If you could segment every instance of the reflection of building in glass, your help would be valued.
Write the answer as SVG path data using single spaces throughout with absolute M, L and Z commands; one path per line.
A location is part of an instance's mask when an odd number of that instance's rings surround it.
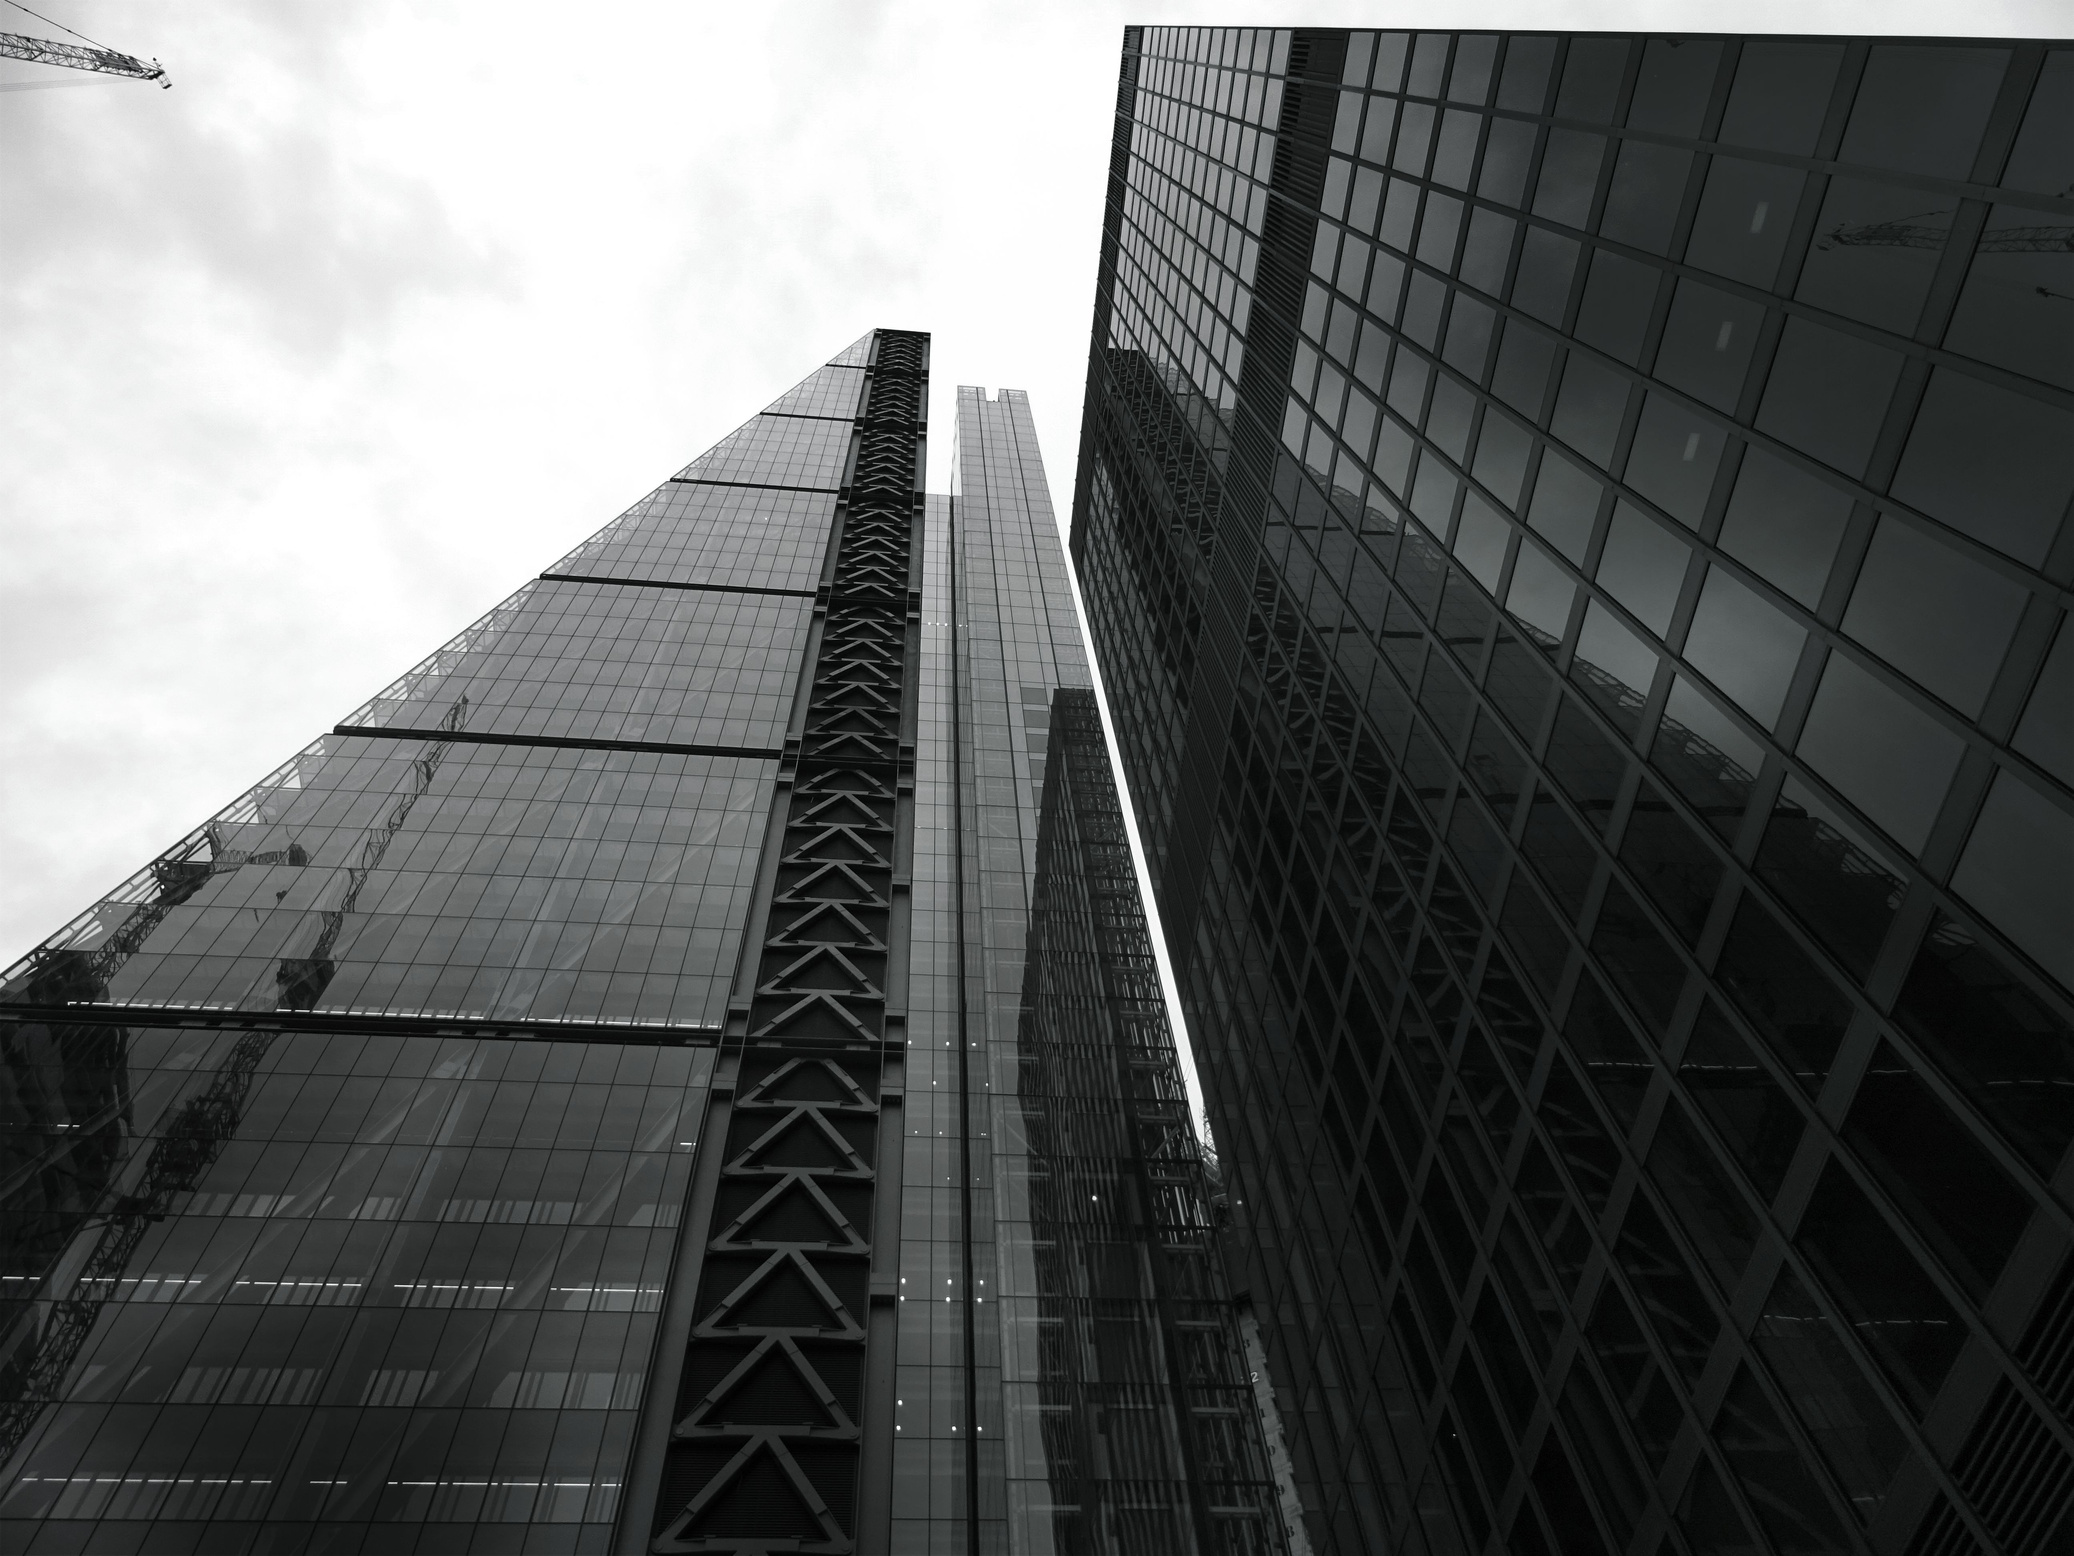
M 1158 1531 L 1192 1526 L 1197 1549 L 1274 1549 L 1266 1510 L 1275 1499 L 1238 1326 L 1216 1242 L 1210 1185 L 1192 1127 L 1094 693 L 1064 686 L 1053 694 L 1022 1009 L 1016 1037 L 1016 1120 L 1025 1152 L 1024 1187 L 1002 1219 L 1027 1219 L 1029 1242 L 1020 1319 L 1039 1359 L 1035 1405 L 1010 1412 L 1027 1433 L 1041 1427 L 1058 1551 L 1177 1548 Z M 1227 1544 L 1219 1528 L 1248 1513 L 1261 1536 Z
M 916 937 L 942 949 L 925 967 L 918 955 L 911 1001 L 908 1193 L 902 1224 L 902 1306 L 891 1550 L 1279 1552 L 1284 1538 L 1252 1399 L 1229 1386 L 1247 1376 L 1223 1270 L 1205 1239 L 1199 1159 L 1189 1143 L 1171 1035 L 1143 1007 L 1151 949 L 1137 905 L 1118 901 L 1115 792 L 1098 735 L 1089 729 L 1085 652 L 1025 396 L 958 391 L 957 494 L 928 530 L 914 880 Z M 1099 922 L 1103 940 L 1092 962 L 1086 937 Z
M 989 1548 L 1276 1550 L 1282 1541 L 1228 1293 L 1207 1245 L 1200 1175 L 1157 1007 L 1091 1026 L 1022 988 L 1025 945 L 1059 939 L 1032 894 L 1051 696 L 1087 681 L 1077 622 L 1025 402 L 961 396 L 959 499 L 921 497 L 928 338 L 878 330 L 845 351 L 11 968 L 0 986 L 0 1526 L 7 1549 L 544 1551 L 919 1550 Z M 1085 848 L 1050 868 L 1043 890 L 1105 915 L 1105 959 L 1149 958 L 1099 743 L 1075 725 Z M 1052 1184 L 1117 1184 L 1115 1205 L 1059 1231 Z M 1047 1144 L 1046 1119 L 1098 1125 L 1086 1164 Z M 1103 1060 L 1133 1086 L 1082 1097 L 1075 1067 Z M 1055 1057 L 1026 1100 L 1024 1045 Z
M 2051 43 L 1148 29 L 1127 31 L 1073 534 L 1102 661 L 1313 1543 L 1342 1551 L 2049 1550 L 2074 1528 L 2074 1205 L 2065 1153 L 2074 1124 L 2074 638 L 2064 619 L 2074 559 L 2074 258 L 2074 49 Z

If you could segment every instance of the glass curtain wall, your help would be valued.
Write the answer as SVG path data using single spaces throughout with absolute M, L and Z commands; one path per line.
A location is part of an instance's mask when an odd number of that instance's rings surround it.
M 9 968 L 0 984 L 0 1458 L 0 1528 L 11 1551 L 605 1551 L 610 1543 L 644 1406 L 705 1104 L 872 337 L 866 336 Z
M 1312 1540 L 1333 1550 L 1978 1552 L 2046 1549 L 2074 1500 L 2074 1267 L 2069 1267 L 2074 845 L 2070 494 L 2074 494 L 2074 48 L 2040 42 L 1178 29 L 1126 31 L 1072 542 L 1228 1176 Z

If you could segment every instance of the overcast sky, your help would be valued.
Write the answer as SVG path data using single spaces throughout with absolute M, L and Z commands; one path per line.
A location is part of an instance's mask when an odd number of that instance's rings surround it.
M 0 965 L 11 960 L 843 345 L 877 324 L 934 332 L 934 490 L 947 486 L 953 384 L 1028 389 L 1063 521 L 1070 499 L 1118 47 L 1124 21 L 2005 33 L 2074 31 L 2069 0 L 1945 3 L 1255 4 L 1238 18 L 1164 5 L 1070 3 L 632 5 L 36 2 L 45 16 L 169 67 L 172 91 L 0 60 Z M 0 30 L 60 37 L 51 26 L 0 4 Z

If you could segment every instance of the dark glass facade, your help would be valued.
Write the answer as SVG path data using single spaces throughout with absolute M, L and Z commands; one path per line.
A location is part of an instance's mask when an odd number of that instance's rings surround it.
M 923 498 L 928 337 L 882 329 L 841 354 L 93 906 L 0 977 L 0 1545 L 25 1552 L 1280 1551 L 1281 1515 L 1156 987 L 1106 760 L 1084 689 L 1072 704 L 1069 770 L 1047 762 L 1055 691 L 1088 682 L 1077 618 L 1025 400 L 960 392 L 958 496 Z M 1039 827 L 1047 782 L 1064 810 Z
M 2014 41 L 1127 29 L 1072 538 L 1204 1088 L 1312 1548 L 1347 1551 L 1984 1553 L 2057 1549 L 2074 1535 L 2074 1165 L 2074 629 L 2065 622 L 2074 575 L 2074 46 Z
M 917 947 L 910 1004 L 898 1380 L 890 1549 L 902 1553 L 1266 1553 L 1284 1550 L 1283 1524 L 1239 1335 L 1163 1010 L 1146 1004 L 1151 948 L 1144 921 L 1115 878 L 1119 802 L 1098 733 L 1089 731 L 1086 656 L 1026 396 L 959 389 L 954 497 L 932 500 L 924 576 L 914 898 Z

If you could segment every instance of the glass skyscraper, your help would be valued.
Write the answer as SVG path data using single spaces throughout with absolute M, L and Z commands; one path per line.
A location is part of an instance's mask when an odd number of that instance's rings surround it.
M 20 1552 L 1282 1551 L 1279 1492 L 1156 979 L 1026 401 L 960 391 L 957 495 L 923 498 L 928 337 L 881 329 L 854 344 L 47 940 L 0 980 L 0 1544 Z
M 1312 1549 L 1341 1552 L 2036 1554 L 2074 1542 L 2074 665 L 2074 45 L 2023 41 L 1519 35 L 1155 28 L 1126 30 L 1071 543 L 1209 1105 L 1233 1230 Z

